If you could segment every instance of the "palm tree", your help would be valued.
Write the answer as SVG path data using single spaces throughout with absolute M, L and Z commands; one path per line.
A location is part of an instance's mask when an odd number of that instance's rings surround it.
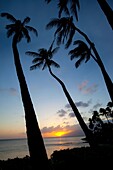
M 58 16 L 60 18 L 63 11 L 66 15 L 70 16 L 70 12 L 71 13 L 75 16 L 77 21 L 78 21 L 78 11 L 80 8 L 79 0 L 59 0 L 58 2 L 57 0 L 57 5 L 59 9 Z M 45 0 L 45 2 L 49 3 L 53 0 Z
M 85 134 L 88 141 L 90 145 L 91 146 L 95 146 L 96 144 L 93 139 L 92 133 L 91 132 L 88 128 L 80 114 L 78 110 L 69 93 L 66 88 L 65 84 L 52 72 L 51 67 L 52 66 L 54 66 L 58 68 L 61 67 L 56 62 L 52 60 L 53 56 L 57 51 L 60 48 L 58 47 L 57 47 L 53 49 L 52 50 L 53 44 L 53 42 L 51 46 L 50 46 L 49 50 L 47 50 L 43 48 L 39 49 L 37 54 L 37 52 L 35 52 L 27 51 L 26 54 L 34 57 L 33 62 L 32 60 L 33 65 L 29 68 L 32 70 L 38 68 L 42 68 L 43 71 L 46 67 L 49 69 L 49 73 L 51 74 L 53 78 L 57 80 L 60 84 L 67 99 L 75 115 L 76 116 L 79 123 L 82 129 Z
M 30 21 L 30 17 L 26 17 L 22 23 L 20 20 L 16 20 L 11 14 L 7 13 L 1 13 L 1 17 L 5 17 L 11 21 L 12 21 L 12 24 L 6 25 L 7 32 L 7 36 L 8 38 L 13 35 L 12 47 L 13 49 L 14 61 L 16 69 L 18 79 L 20 87 L 22 99 L 23 104 L 25 112 L 26 128 L 27 137 L 28 141 L 28 146 L 31 160 L 33 168 L 36 169 L 37 169 L 41 166 L 43 170 L 46 165 L 47 170 L 48 168 L 48 160 L 44 144 L 40 129 L 37 121 L 35 111 L 33 107 L 33 106 L 28 89 L 25 78 L 20 61 L 19 57 L 19 53 L 17 47 L 17 45 L 21 40 L 24 36 L 27 40 L 27 42 L 30 42 L 31 38 L 30 40 L 29 32 L 27 31 L 31 31 L 35 33 L 37 37 L 37 30 L 30 26 L 25 25 Z
M 71 13 L 75 15 L 73 16 L 75 16 L 77 21 L 78 21 L 78 11 L 80 8 L 80 4 L 79 0 L 59 0 L 57 4 L 58 8 L 59 8 L 58 17 L 60 18 L 63 11 L 66 15 L 70 16 Z M 108 22 L 110 25 L 113 30 L 113 18 L 112 20 L 113 16 L 113 11 L 106 0 L 97 0 L 97 1 L 106 17 Z M 45 2 L 49 3 L 53 0 L 45 0 Z M 70 9 L 68 5 L 68 4 L 70 3 Z
M 106 17 L 108 22 L 110 25 L 113 31 L 113 11 L 106 0 L 97 0 L 97 1 L 99 4 L 102 10 Z
M 93 55 L 91 55 L 98 65 L 99 66 L 103 76 L 108 92 L 112 102 L 113 102 L 113 84 L 109 76 L 101 59 L 101 58 L 98 53 L 94 44 L 94 43 L 91 42 L 87 35 L 78 28 L 77 28 L 73 22 L 73 17 L 72 16 L 70 17 L 55 18 L 53 19 L 46 25 L 46 29 L 49 29 L 53 27 L 57 27 L 56 31 L 55 31 L 54 35 L 57 41 L 57 44 L 60 45 L 61 43 L 65 43 L 66 40 L 65 48 L 68 48 L 72 42 L 74 36 L 77 31 L 81 36 L 83 36 L 89 45 L 90 47 L 89 46 L 90 51 L 92 50 L 95 56 L 94 58 Z M 70 52 L 69 53 L 69 54 L 73 52 L 72 56 L 73 54 L 74 56 L 74 50 Z M 76 57 L 76 52 L 75 55 Z M 81 52 L 82 54 L 82 51 Z

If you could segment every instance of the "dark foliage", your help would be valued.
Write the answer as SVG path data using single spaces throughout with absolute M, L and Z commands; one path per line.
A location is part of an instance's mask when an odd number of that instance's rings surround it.
M 98 144 L 113 144 L 113 112 L 112 107 L 113 109 L 113 103 L 111 102 L 108 103 L 106 108 L 101 108 L 100 107 L 99 112 L 95 111 L 93 111 L 93 114 L 91 118 L 89 118 L 89 127 L 92 131 L 94 135 L 96 142 L 98 142 Z

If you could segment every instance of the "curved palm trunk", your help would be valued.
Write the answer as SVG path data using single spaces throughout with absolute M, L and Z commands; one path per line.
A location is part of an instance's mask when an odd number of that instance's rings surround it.
M 100 68 L 105 82 L 108 92 L 112 102 L 113 102 L 113 83 L 108 74 L 100 57 L 95 47 L 94 43 L 91 42 L 86 34 L 80 30 L 76 27 L 75 28 L 86 40 L 89 44 L 93 51 L 95 55 L 96 59 L 94 58 L 92 58 L 96 61 Z
M 109 5 L 106 0 L 97 0 L 99 4 L 107 19 L 113 31 L 113 11 Z
M 26 131 L 27 135 L 28 145 L 31 161 L 33 168 L 34 169 L 38 169 L 39 167 L 42 169 L 44 169 L 46 165 L 46 169 L 49 170 L 49 164 L 47 156 L 46 151 L 43 140 L 36 117 L 32 102 L 30 96 L 25 79 L 22 69 L 19 57 L 18 48 L 17 50 L 17 45 L 16 36 L 14 36 L 12 46 L 13 49 L 14 59 L 17 75 L 19 82 L 21 92 L 22 100 L 25 112 L 26 127 Z
M 52 78 L 55 78 L 60 84 L 61 85 L 66 97 L 67 97 L 69 103 L 78 121 L 83 131 L 86 136 L 87 142 L 88 140 L 89 145 L 93 147 L 97 145 L 96 144 L 93 138 L 92 132 L 90 131 L 85 123 L 78 110 L 69 93 L 66 88 L 66 87 L 62 81 L 56 76 L 52 73 L 50 66 L 48 66 L 50 74 L 54 77 Z

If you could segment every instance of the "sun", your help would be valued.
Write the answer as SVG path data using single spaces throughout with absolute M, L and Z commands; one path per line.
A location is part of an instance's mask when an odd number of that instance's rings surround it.
M 55 133 L 55 136 L 60 137 L 64 135 L 65 134 L 67 133 L 63 131 L 59 131 Z

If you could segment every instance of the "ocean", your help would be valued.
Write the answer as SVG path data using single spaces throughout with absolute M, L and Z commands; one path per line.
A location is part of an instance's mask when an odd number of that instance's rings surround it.
M 1 139 L 0 142 L 0 160 L 4 160 L 16 158 L 16 157 L 21 158 L 25 157 L 27 155 L 29 156 L 28 146 L 27 143 L 27 139 Z M 46 149 L 48 157 L 49 159 L 51 155 L 55 150 L 57 150 L 70 149 L 76 147 L 89 146 L 89 144 L 88 143 L 84 143 L 83 140 L 80 140 L 84 137 L 55 137 L 51 138 L 44 138 L 44 142 Z

